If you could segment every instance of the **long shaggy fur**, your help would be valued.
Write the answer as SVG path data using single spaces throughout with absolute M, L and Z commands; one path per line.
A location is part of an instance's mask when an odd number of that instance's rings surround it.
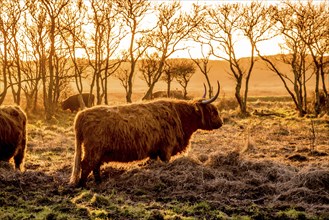
M 157 91 L 152 94 L 152 97 L 155 99 L 164 98 L 168 97 L 168 95 L 167 91 Z M 170 98 L 181 99 L 183 100 L 184 98 L 183 92 L 181 91 L 177 91 L 173 90 L 175 91 L 170 91 Z M 189 99 L 188 97 L 187 99 Z
M 24 158 L 26 147 L 26 127 L 27 119 L 26 115 L 23 111 L 19 106 L 1 106 L 0 109 L 0 161 L 5 161 L 9 162 L 10 158 L 14 158 L 15 168 L 21 170 L 24 168 Z
M 84 185 L 89 173 L 93 171 L 96 181 L 100 181 L 100 167 L 102 163 L 111 161 L 124 162 L 128 162 L 148 158 L 155 159 L 158 157 L 163 161 L 169 161 L 172 156 L 185 151 L 189 144 L 189 141 L 193 133 L 198 129 L 212 130 L 221 127 L 222 123 L 217 111 L 216 107 L 211 104 L 204 105 L 196 101 L 192 102 L 173 100 L 161 100 L 145 103 L 125 105 L 116 107 L 98 106 L 84 110 L 78 113 L 75 119 L 75 124 L 76 146 L 74 163 L 70 182 L 74 185 Z
M 77 94 L 69 97 L 62 102 L 61 101 L 61 106 L 63 110 L 65 110 L 69 109 L 71 112 L 78 111 L 80 108 L 79 95 L 81 94 Z M 82 93 L 82 98 L 86 106 L 86 107 L 90 107 L 94 105 L 94 101 L 95 97 L 92 93 L 91 95 L 88 93 Z

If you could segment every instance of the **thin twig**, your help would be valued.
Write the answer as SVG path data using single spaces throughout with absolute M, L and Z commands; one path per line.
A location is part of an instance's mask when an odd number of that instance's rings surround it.
M 315 121 L 311 120 L 311 136 L 312 134 L 311 138 L 311 142 L 312 140 L 311 145 L 311 152 L 314 152 L 316 144 L 316 138 L 315 129 L 314 122 Z

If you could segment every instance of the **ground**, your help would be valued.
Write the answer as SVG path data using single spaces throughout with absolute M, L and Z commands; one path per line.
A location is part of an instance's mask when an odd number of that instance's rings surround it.
M 145 161 L 129 164 L 107 164 L 102 167 L 102 183 L 98 185 L 94 183 L 93 176 L 89 177 L 86 188 L 73 188 L 68 185 L 74 153 L 74 132 L 72 126 L 74 114 L 67 112 L 59 112 L 50 122 L 46 122 L 38 117 L 30 115 L 28 127 L 28 148 L 26 154 L 24 172 L 14 171 L 12 163 L 0 162 L 0 219 L 329 219 L 329 118 L 326 114 L 314 119 L 311 114 L 302 118 L 298 117 L 290 102 L 273 100 L 255 99 L 250 105 L 250 117 L 241 117 L 234 108 L 223 108 L 223 103 L 218 103 L 225 123 L 222 128 L 211 132 L 197 131 L 193 137 L 189 151 L 175 157 L 168 163 L 157 161 L 149 163 Z

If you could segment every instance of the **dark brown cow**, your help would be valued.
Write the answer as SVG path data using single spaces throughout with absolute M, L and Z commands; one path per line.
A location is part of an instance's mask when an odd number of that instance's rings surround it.
M 157 91 L 152 94 L 152 97 L 155 99 L 162 98 L 166 98 L 168 94 L 167 91 Z M 182 91 L 170 91 L 170 98 L 183 99 L 184 99 L 184 96 Z M 189 99 L 188 97 L 187 99 Z
M 155 159 L 159 157 L 163 161 L 169 161 L 172 156 L 185 151 L 189 144 L 189 141 L 192 135 L 197 129 L 210 130 L 216 129 L 222 127 L 222 121 L 216 107 L 211 103 L 218 97 L 219 91 L 219 82 L 216 96 L 208 100 L 189 101 L 166 99 L 144 103 L 124 105 L 115 107 L 103 106 L 96 106 L 79 112 L 76 116 L 74 124 L 76 141 L 75 152 L 75 156 L 70 183 L 73 185 L 84 186 L 88 176 L 93 171 L 96 183 L 101 181 L 100 172 L 100 166 L 105 162 L 113 161 L 120 162 L 127 162 L 141 160 L 147 158 Z
M 0 109 L 0 161 L 4 161 L 8 162 L 13 156 L 14 160 L 16 169 L 23 170 L 24 166 L 24 158 L 26 147 L 26 127 L 27 119 L 26 115 L 23 111 L 19 106 L 1 106 Z
M 77 95 L 73 95 L 64 100 L 61 104 L 62 109 L 65 110 L 70 109 L 71 112 L 78 111 L 80 108 L 79 98 L 79 94 L 75 94 Z M 82 93 L 82 97 L 84 102 L 87 108 L 93 106 L 94 102 L 94 98 L 95 98 L 93 94 L 91 94 L 90 98 L 90 102 L 91 104 L 89 106 L 89 93 Z

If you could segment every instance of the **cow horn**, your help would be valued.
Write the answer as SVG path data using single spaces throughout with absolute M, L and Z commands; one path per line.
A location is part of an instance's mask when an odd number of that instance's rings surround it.
M 207 100 L 202 100 L 201 103 L 204 104 L 209 104 L 216 100 L 219 94 L 220 90 L 220 85 L 218 80 L 217 82 L 218 86 L 217 93 L 211 98 Z
M 206 87 L 205 83 L 203 83 L 204 87 L 204 93 L 202 97 L 203 99 L 206 98 L 206 92 L 207 94 Z

